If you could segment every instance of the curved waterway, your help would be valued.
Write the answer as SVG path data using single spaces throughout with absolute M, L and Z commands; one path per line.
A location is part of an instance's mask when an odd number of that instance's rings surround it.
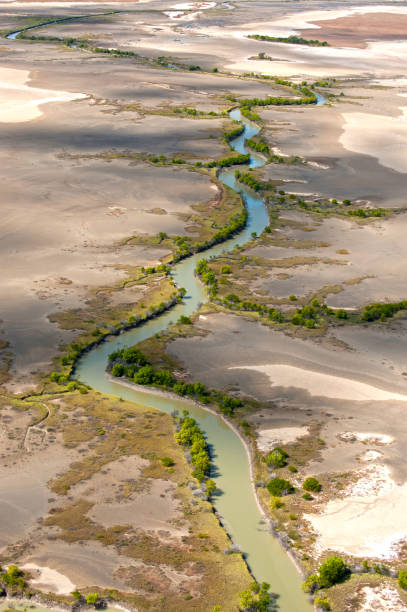
M 214 505 L 234 543 L 238 545 L 244 553 L 249 567 L 257 581 L 265 581 L 271 583 L 271 590 L 278 595 L 278 609 L 282 612 L 305 612 L 313 609 L 301 589 L 301 578 L 292 561 L 276 539 L 270 533 L 254 494 L 247 451 L 241 439 L 221 417 L 185 400 L 155 394 L 153 390 L 138 391 L 106 378 L 105 371 L 109 354 L 119 347 L 133 345 L 165 329 L 182 314 L 191 315 L 207 300 L 204 288 L 194 274 L 197 261 L 231 251 L 236 245 L 243 245 L 251 239 L 252 232 L 261 233 L 270 221 L 263 201 L 248 189 L 236 182 L 233 168 L 220 171 L 219 180 L 242 195 L 248 211 L 248 220 L 245 229 L 230 240 L 180 262 L 174 266 L 172 273 L 176 286 L 186 288 L 186 296 L 182 302 L 169 311 L 139 327 L 107 340 L 83 356 L 77 365 L 76 376 L 83 382 L 102 393 L 112 395 L 169 413 L 187 408 L 203 430 L 212 448 L 215 469 L 214 478 L 221 494 L 214 497 Z M 243 122 L 244 133 L 230 143 L 233 149 L 241 153 L 250 153 L 250 167 L 255 168 L 266 163 L 263 157 L 245 149 L 245 141 L 260 132 L 258 127 L 242 118 L 239 110 L 234 110 L 229 113 L 232 118 Z

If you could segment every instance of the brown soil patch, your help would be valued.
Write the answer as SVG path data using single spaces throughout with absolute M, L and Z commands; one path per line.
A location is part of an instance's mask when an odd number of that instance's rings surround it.
M 344 17 L 329 21 L 317 21 L 313 23 L 321 28 L 318 31 L 318 40 L 326 40 L 330 45 L 340 47 L 347 47 L 366 48 L 369 41 L 380 41 L 403 40 L 407 38 L 407 15 L 387 13 L 373 13 L 362 15 L 353 15 Z

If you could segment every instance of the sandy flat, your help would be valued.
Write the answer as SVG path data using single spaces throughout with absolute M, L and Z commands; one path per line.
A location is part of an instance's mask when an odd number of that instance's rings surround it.
M 389 167 L 399 172 L 407 173 L 407 107 L 400 107 L 401 115 L 396 117 L 363 113 L 344 113 L 343 117 L 345 121 L 344 131 L 339 140 L 346 149 L 376 157 L 383 166 Z
M 344 498 L 331 500 L 324 506 L 321 514 L 309 514 L 305 516 L 319 536 L 316 548 L 319 552 L 330 549 L 343 552 L 358 557 L 364 557 L 388 559 L 395 558 L 397 554 L 396 545 L 407 537 L 407 526 L 405 520 L 405 509 L 407 501 L 407 483 L 397 486 L 391 478 L 389 470 L 384 466 L 374 466 L 356 482 L 344 491 Z M 386 521 L 384 517 L 389 516 L 390 511 L 392 520 Z
M 41 590 L 48 592 L 52 592 L 61 595 L 69 594 L 77 588 L 70 580 L 70 579 L 63 574 L 51 568 L 40 566 L 34 563 L 27 563 L 21 567 L 22 569 L 31 571 L 34 570 L 34 574 L 38 575 L 30 580 L 30 584 Z
M 260 451 L 267 452 L 279 444 L 287 444 L 293 442 L 299 438 L 308 434 L 308 427 L 281 427 L 283 428 L 264 429 L 258 428 L 258 437 L 256 443 Z
M 236 369 L 246 369 L 253 370 L 264 373 L 268 376 L 272 385 L 305 389 L 312 395 L 338 399 L 354 400 L 358 401 L 371 400 L 381 401 L 392 400 L 407 401 L 407 395 L 388 392 L 368 384 L 349 379 L 291 366 L 279 364 L 272 364 L 268 365 L 248 366 L 242 366 Z
M 396 589 L 386 585 L 384 586 L 374 587 L 366 586 L 361 589 L 361 594 L 363 598 L 363 602 L 356 612 L 378 612 L 382 611 L 393 612 L 404 612 L 407 610 L 407 606 L 402 601 Z
M 0 122 L 5 123 L 18 123 L 31 121 L 39 117 L 43 114 L 38 106 L 51 102 L 66 102 L 85 98 L 87 94 L 79 93 L 60 92 L 30 87 L 27 83 L 29 80 L 29 71 L 0 67 Z

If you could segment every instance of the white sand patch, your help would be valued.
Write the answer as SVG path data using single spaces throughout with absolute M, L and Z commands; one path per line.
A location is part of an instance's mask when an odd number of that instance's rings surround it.
M 321 514 L 309 514 L 305 516 L 319 536 L 316 545 L 316 549 L 318 553 L 329 549 L 338 551 L 358 557 L 364 557 L 390 559 L 397 557 L 397 545 L 407 537 L 407 525 L 405 519 L 405 509 L 407 502 L 407 482 L 397 486 L 392 479 L 388 467 L 381 465 L 374 465 L 359 473 L 361 477 L 343 491 L 343 498 L 329 501 L 324 507 Z
M 47 592 L 52 592 L 59 595 L 66 595 L 71 593 L 75 590 L 76 586 L 70 581 L 68 577 L 57 571 L 48 567 L 42 567 L 34 563 L 26 563 L 21 569 L 33 571 L 37 573 L 37 577 L 33 578 L 29 583 L 35 586 L 40 590 Z
M 271 365 L 248 366 L 240 366 L 230 369 L 245 369 L 257 371 L 265 374 L 270 378 L 271 385 L 286 387 L 292 387 L 304 389 L 312 395 L 338 399 L 357 400 L 355 401 L 374 400 L 379 401 L 394 400 L 407 401 L 407 395 L 403 395 L 386 391 L 365 383 L 342 377 L 330 375 L 287 365 L 277 364 L 269 364 Z
M 382 453 L 378 451 L 374 450 L 369 450 L 364 453 L 364 454 L 360 456 L 360 460 L 364 462 L 368 462 L 375 461 L 380 458 L 382 457 Z
M 17 123 L 30 121 L 41 116 L 42 112 L 39 108 L 40 105 L 51 102 L 64 102 L 86 98 L 86 94 L 78 93 L 61 92 L 30 87 L 27 83 L 29 80 L 29 71 L 0 67 L 0 122 L 11 123 Z
M 394 438 L 388 435 L 384 434 L 373 433 L 347 432 L 343 432 L 338 435 L 339 438 L 344 441 L 359 441 L 370 444 L 376 444 L 385 445 L 390 444 L 394 442 Z
M 394 117 L 364 113 L 342 113 L 345 122 L 344 131 L 339 140 L 344 147 L 348 150 L 373 156 L 377 158 L 380 164 L 400 172 L 407 173 L 407 107 L 400 107 L 402 114 L 398 117 Z M 403 98 L 403 94 L 398 94 Z
M 360 592 L 363 596 L 363 604 L 358 608 L 358 612 L 378 612 L 382 611 L 391 612 L 404 612 L 407 610 L 407 606 L 402 601 L 396 589 L 387 586 L 371 587 L 367 586 L 362 588 Z
M 267 452 L 273 449 L 277 444 L 287 444 L 295 441 L 299 438 L 307 435 L 309 431 L 307 427 L 282 427 L 284 428 L 264 429 L 258 429 L 257 447 L 263 452 Z

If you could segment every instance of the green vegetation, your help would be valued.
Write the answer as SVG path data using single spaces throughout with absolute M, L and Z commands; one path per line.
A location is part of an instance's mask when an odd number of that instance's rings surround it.
M 88 605 L 92 605 L 96 606 L 96 603 L 97 605 L 99 599 L 99 595 L 96 593 L 89 593 L 86 597 L 86 602 Z
M 265 35 L 253 34 L 248 36 L 248 38 L 268 42 L 281 42 L 291 44 L 295 44 L 311 46 L 320 46 L 324 47 L 329 46 L 329 42 L 310 39 L 306 39 L 299 37 L 295 35 L 291 35 L 287 37 L 273 37 Z
M 400 570 L 398 574 L 398 584 L 401 589 L 406 590 L 407 588 L 407 570 Z
M 262 139 L 257 140 L 251 139 L 247 139 L 246 144 L 248 147 L 256 151 L 257 152 L 265 154 L 267 157 L 270 156 L 270 151 L 268 146 L 266 142 Z
M 239 172 L 241 171 L 236 170 L 235 173 L 235 177 L 237 181 L 245 184 L 256 192 L 262 189 L 262 185 L 250 172 L 244 173 Z
M 349 576 L 350 572 L 341 557 L 337 556 L 332 556 L 327 559 L 321 564 L 318 575 L 315 573 L 308 576 L 303 584 L 303 589 L 305 592 L 312 593 L 322 588 L 329 588 L 344 581 Z
M 321 485 L 317 479 L 313 477 L 307 477 L 303 484 L 303 488 L 305 491 L 312 492 L 320 492 L 322 487 L 321 486 Z
M 12 592 L 19 592 L 23 591 L 26 586 L 26 583 L 24 579 L 24 572 L 19 569 L 17 565 L 9 565 L 6 571 L 1 571 L 0 576 L 0 581 L 3 586 L 8 590 Z
M 318 608 L 322 610 L 330 611 L 331 609 L 329 602 L 326 598 L 322 598 L 317 596 L 314 601 L 315 606 Z
M 328 588 L 334 585 L 343 581 L 349 573 L 349 571 L 341 557 L 337 556 L 332 556 L 325 561 L 320 567 L 319 572 L 320 581 L 323 588 Z
M 237 154 L 237 155 L 225 157 L 215 161 L 206 162 L 205 167 L 209 168 L 218 167 L 222 168 L 231 166 L 236 165 L 248 164 L 250 160 L 250 154 Z
M 360 218 L 369 218 L 382 217 L 386 215 L 386 210 L 381 208 L 367 208 L 363 209 L 361 208 L 349 210 L 346 213 L 350 216 L 356 216 Z
M 166 467 L 171 467 L 175 465 L 175 464 L 174 460 L 170 457 L 163 457 L 160 459 L 163 466 Z
M 287 465 L 287 459 L 289 455 L 282 449 L 277 447 L 270 452 L 265 458 L 265 461 L 267 465 L 275 468 L 279 468 L 283 467 Z
M 362 321 L 370 322 L 380 320 L 385 321 L 389 318 L 393 317 L 396 313 L 403 310 L 407 310 L 407 300 L 403 300 L 403 301 L 391 303 L 375 303 L 367 305 L 363 310 L 361 317 Z
M 148 362 L 145 356 L 135 347 L 120 349 L 109 355 L 108 369 L 113 376 L 120 377 L 125 376 L 137 384 L 153 386 L 171 391 L 181 396 L 189 397 L 202 403 L 214 405 L 223 413 L 232 416 L 235 410 L 243 405 L 242 400 L 222 393 L 215 390 L 210 390 L 203 384 L 199 382 L 187 383 L 177 380 L 169 370 L 153 368 Z
M 191 456 L 191 462 L 194 468 L 192 475 L 201 483 L 209 477 L 211 466 L 211 459 L 207 443 L 202 432 L 195 419 L 189 416 L 187 411 L 184 411 L 184 415 L 179 421 L 180 427 L 179 431 L 175 433 L 175 437 L 176 441 L 188 450 Z
M 254 582 L 249 589 L 245 590 L 239 594 L 240 600 L 240 609 L 249 611 L 250 612 L 267 612 L 272 601 L 272 598 L 269 592 L 270 586 L 268 583 L 264 582 L 260 585 L 258 583 Z
M 281 497 L 290 494 L 294 492 L 294 488 L 290 482 L 286 480 L 281 478 L 276 477 L 271 479 L 267 485 L 267 488 L 270 494 L 275 497 Z
M 233 129 L 229 131 L 225 132 L 224 137 L 225 141 L 229 143 L 231 141 L 238 137 L 243 133 L 245 129 L 243 125 L 239 123 L 236 128 Z
M 178 320 L 178 324 L 179 323 L 183 325 L 192 325 L 192 321 L 191 318 L 185 315 L 181 315 Z

